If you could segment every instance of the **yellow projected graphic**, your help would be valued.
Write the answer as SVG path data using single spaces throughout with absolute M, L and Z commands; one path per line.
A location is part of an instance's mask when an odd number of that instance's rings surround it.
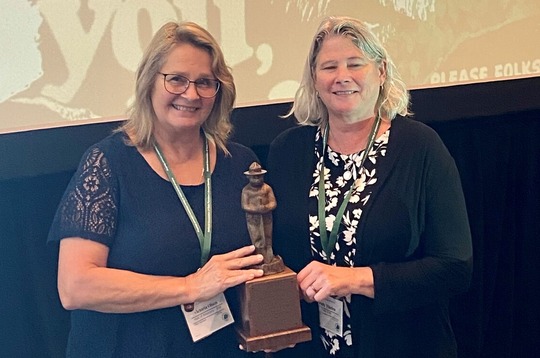
M 536 76 L 540 75 L 540 3 L 536 0 L 455 0 L 451 1 L 433 0 L 311 0 L 205 0 L 198 1 L 184 0 L 110 0 L 104 1 L 78 0 L 0 0 L 0 9 L 0 133 L 99 120 L 122 119 L 133 94 L 134 72 L 151 35 L 166 21 L 194 21 L 205 27 L 219 40 L 235 78 L 238 94 L 236 105 L 241 106 L 288 101 L 294 96 L 312 35 L 322 18 L 329 15 L 346 15 L 365 20 L 384 42 L 410 89 L 444 86 Z

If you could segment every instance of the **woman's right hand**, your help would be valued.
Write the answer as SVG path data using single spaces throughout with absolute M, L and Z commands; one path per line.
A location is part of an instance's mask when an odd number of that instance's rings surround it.
M 351 294 L 359 294 L 371 298 L 375 298 L 373 273 L 370 267 L 341 267 L 330 265 L 316 261 L 312 261 L 297 274 L 297 280 L 304 299 L 308 302 L 320 302 L 331 296 L 342 297 Z
M 212 256 L 206 264 L 196 272 L 184 278 L 191 302 L 207 300 L 223 292 L 227 289 L 243 283 L 254 278 L 263 276 L 263 269 L 251 269 L 248 267 L 262 263 L 264 257 L 259 254 L 253 254 L 255 250 L 255 246 L 251 245 L 223 254 Z

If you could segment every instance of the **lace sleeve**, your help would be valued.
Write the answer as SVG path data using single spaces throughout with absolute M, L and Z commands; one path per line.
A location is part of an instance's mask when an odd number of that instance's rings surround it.
M 81 237 L 111 245 L 117 225 L 117 184 L 115 176 L 111 173 L 111 169 L 106 156 L 98 147 L 89 150 L 67 188 L 59 207 L 48 240 L 59 240 L 65 237 Z

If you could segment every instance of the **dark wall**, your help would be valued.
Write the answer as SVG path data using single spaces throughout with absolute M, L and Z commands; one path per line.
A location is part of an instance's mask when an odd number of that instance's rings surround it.
M 417 119 L 431 126 L 438 132 L 456 160 L 462 179 L 473 237 L 475 263 L 473 282 L 469 291 L 452 302 L 452 315 L 462 357 L 533 357 L 540 351 L 540 295 L 536 290 L 540 277 L 540 188 L 540 90 L 540 78 L 416 91 L 412 91 L 413 109 Z M 45 245 L 48 228 L 61 195 L 83 152 L 88 146 L 106 136 L 119 123 L 101 123 L 0 135 L 0 266 L 2 291 L 0 295 L 0 357 L 63 357 L 69 325 L 69 314 L 61 308 L 56 291 L 56 248 Z M 290 107 L 289 103 L 235 109 L 233 117 L 236 129 L 232 139 L 252 147 L 264 163 L 269 143 L 282 130 L 292 125 L 292 121 L 277 118 Z

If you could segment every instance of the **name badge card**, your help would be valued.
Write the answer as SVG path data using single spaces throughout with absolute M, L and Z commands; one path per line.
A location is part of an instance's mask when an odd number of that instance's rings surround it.
M 224 327 L 233 323 L 234 319 L 231 313 L 229 306 L 223 293 L 222 293 L 209 300 L 200 302 L 195 302 L 192 310 L 186 312 L 184 305 L 181 306 L 182 311 L 186 319 L 193 341 L 196 342 L 210 335 Z
M 320 327 L 328 331 L 341 337 L 343 336 L 343 301 L 330 297 L 323 301 L 319 302 L 319 317 Z

